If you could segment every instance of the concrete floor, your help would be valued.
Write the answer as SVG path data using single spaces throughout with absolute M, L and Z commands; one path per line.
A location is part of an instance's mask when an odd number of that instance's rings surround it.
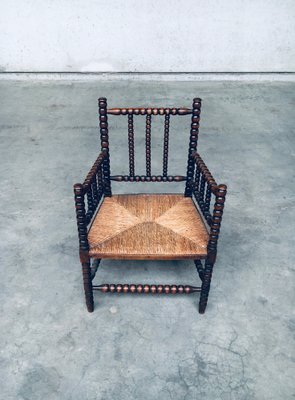
M 1 259 L 2 272 L 1 309 L 1 399 L 42 399 L 103 400 L 158 399 L 266 400 L 294 399 L 294 325 L 294 201 L 295 83 L 167 82 L 0 82 L 1 162 Z M 96 307 L 93 314 L 88 314 L 84 305 L 72 189 L 73 183 L 82 180 L 99 151 L 96 106 L 98 96 L 108 96 L 110 106 L 125 105 L 190 105 L 193 96 L 203 97 L 202 125 L 199 142 L 199 150 L 218 182 L 228 183 L 229 189 L 219 246 L 219 252 L 206 314 L 202 316 L 197 313 L 198 295 L 165 297 L 95 294 Z M 200 283 L 192 262 L 127 262 L 103 261 L 96 277 L 96 282 Z M 125 168 L 127 157 L 119 152 L 127 139 L 126 120 L 111 121 L 111 146 L 112 172 L 116 173 Z M 189 121 L 185 121 L 185 131 L 178 122 L 172 131 L 172 163 L 179 172 L 185 171 Z M 155 124 L 153 134 L 155 153 L 160 153 L 162 129 Z M 130 190 L 146 190 L 133 184 L 121 184 L 114 189 L 122 192 Z M 153 192 L 161 191 L 164 186 L 155 184 L 152 188 Z M 137 135 L 144 134 L 138 126 Z M 179 190 L 169 185 L 169 191 Z

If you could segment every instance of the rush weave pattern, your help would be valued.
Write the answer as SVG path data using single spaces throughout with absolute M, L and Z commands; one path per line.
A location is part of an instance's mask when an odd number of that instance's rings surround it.
M 174 194 L 167 195 L 163 194 L 139 195 L 114 195 L 110 198 L 105 198 L 93 223 L 88 235 L 90 250 L 89 255 L 97 257 L 110 258 L 115 257 L 125 259 L 194 259 L 198 257 L 206 258 L 209 235 L 206 227 L 191 198 L 186 198 L 182 195 Z

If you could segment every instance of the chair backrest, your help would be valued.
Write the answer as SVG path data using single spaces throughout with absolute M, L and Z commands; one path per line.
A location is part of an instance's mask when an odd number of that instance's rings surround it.
M 154 108 L 150 107 L 146 108 L 139 107 L 135 108 L 107 108 L 107 98 L 99 98 L 98 103 L 101 140 L 101 148 L 107 155 L 103 168 L 105 179 L 109 180 L 131 182 L 151 182 L 192 181 L 194 173 L 194 161 L 191 155 L 197 150 L 197 145 L 201 107 L 201 99 L 196 97 L 193 101 L 192 108 L 166 108 L 160 107 Z M 182 116 L 191 114 L 191 124 L 188 157 L 187 172 L 187 176 L 175 175 L 168 175 L 169 132 L 171 116 Z M 129 175 L 120 175 L 110 176 L 109 157 L 108 115 L 119 116 L 127 116 L 128 122 L 128 141 L 129 163 Z M 152 118 L 158 115 L 164 117 L 163 160 L 162 175 L 152 175 L 151 160 L 151 136 Z M 145 127 L 145 151 L 146 155 L 145 160 L 145 175 L 136 175 L 135 170 L 134 133 L 134 116 L 145 116 L 146 120 Z

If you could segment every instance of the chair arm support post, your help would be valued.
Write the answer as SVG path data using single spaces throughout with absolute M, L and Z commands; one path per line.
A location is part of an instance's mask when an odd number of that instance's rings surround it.
M 92 280 L 90 259 L 89 252 L 89 246 L 87 232 L 87 219 L 85 207 L 85 199 L 84 201 L 85 192 L 84 188 L 82 184 L 79 183 L 74 185 L 74 189 L 76 212 L 77 222 L 79 241 L 79 252 L 80 260 L 82 267 L 83 284 L 84 288 L 86 305 L 89 312 L 93 312 L 94 308 L 93 295 Z
M 208 254 L 206 262 L 212 265 L 214 265 L 216 259 L 217 249 L 217 244 L 220 232 L 222 218 L 224 207 L 227 190 L 227 186 L 223 184 L 217 185 L 219 186 L 214 186 L 215 202 L 213 212 L 210 229 L 209 238 L 207 249 L 208 250 Z
M 205 270 L 201 261 L 201 260 L 196 259 L 198 260 L 196 260 L 194 261 L 199 277 L 201 280 L 202 282 L 204 279 L 204 274 Z
M 89 247 L 87 235 L 87 228 L 86 215 L 84 195 L 85 195 L 84 189 L 82 184 L 79 183 L 74 185 L 74 193 L 76 213 L 77 224 L 79 241 L 80 257 L 88 253 Z
M 205 262 L 205 267 L 203 272 L 202 270 L 202 284 L 200 297 L 199 304 L 199 313 L 203 314 L 205 311 L 207 305 L 213 269 L 216 260 L 217 252 L 217 244 L 219 236 L 222 217 L 227 189 L 226 185 L 221 184 L 217 186 L 212 186 L 212 190 L 215 195 L 215 201 L 212 218 L 210 222 L 210 230 L 208 243 L 207 248 L 207 256 Z

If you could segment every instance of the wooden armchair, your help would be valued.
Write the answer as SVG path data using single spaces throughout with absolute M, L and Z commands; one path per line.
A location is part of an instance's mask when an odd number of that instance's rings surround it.
M 124 293 L 181 294 L 200 292 L 199 312 L 204 314 L 207 304 L 213 267 L 216 259 L 218 241 L 227 187 L 217 184 L 197 151 L 197 145 L 201 105 L 201 99 L 195 97 L 191 108 L 107 108 L 107 100 L 101 97 L 98 101 L 101 143 L 101 152 L 87 176 L 83 184 L 74 184 L 74 190 L 79 242 L 80 260 L 82 265 L 83 279 L 87 309 L 90 313 L 94 310 L 93 291 Z M 200 287 L 185 285 L 111 284 L 93 285 L 92 281 L 102 258 L 139 260 L 146 259 L 160 260 L 193 259 L 202 283 Z M 182 116 L 191 114 L 191 125 L 186 176 L 168 174 L 169 125 L 171 116 Z M 108 128 L 108 115 L 126 115 L 128 120 L 129 175 L 111 175 Z M 136 194 L 116 195 L 112 193 L 111 181 L 122 182 L 185 182 L 184 194 Z M 152 175 L 151 160 L 151 121 L 154 115 L 164 116 L 163 166 L 162 175 Z M 134 148 L 134 115 L 145 116 L 146 120 L 145 146 L 146 154 L 146 175 L 135 175 Z M 212 193 L 216 201 L 211 205 Z

